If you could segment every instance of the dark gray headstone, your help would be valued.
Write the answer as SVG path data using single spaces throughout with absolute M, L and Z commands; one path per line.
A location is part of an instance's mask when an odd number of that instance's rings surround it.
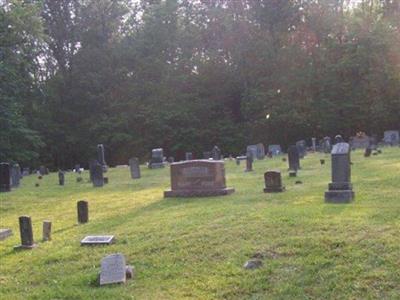
M 51 239 L 51 231 L 52 223 L 53 222 L 45 220 L 47 221 L 43 221 L 43 241 L 50 241 Z
M 97 163 L 93 167 L 92 182 L 94 187 L 103 187 L 104 183 L 103 170 L 104 169 L 102 165 Z
M 281 171 L 268 171 L 264 174 L 265 186 L 264 191 L 265 193 L 282 192 L 286 189 L 285 188 L 282 183 L 281 175 Z
M 80 241 L 81 245 L 108 245 L 113 243 L 115 239 L 113 235 L 102 235 L 100 236 L 87 236 L 83 239 Z
M 141 175 L 139 162 L 138 158 L 134 157 L 130 159 L 129 162 L 131 177 L 132 179 L 136 179 L 141 178 Z
M 23 249 L 31 249 L 37 246 L 34 243 L 32 225 L 31 217 L 27 216 L 20 216 L 19 219 L 20 234 L 21 240 L 21 245 L 16 247 L 16 248 Z
M 105 160 L 105 156 L 104 145 L 102 144 L 98 144 L 97 147 L 97 159 L 98 163 L 102 166 L 103 170 L 103 172 L 107 172 L 107 168 L 108 168 Z
M 290 145 L 288 149 L 288 156 L 289 170 L 298 171 L 296 170 L 300 169 L 300 162 L 298 149 L 299 148 L 294 145 Z
M 109 255 L 102 259 L 101 264 L 100 281 L 100 285 L 103 285 L 117 283 L 126 283 L 126 263 L 125 258 L 122 254 L 116 253 L 118 254 L 113 254 Z
M 211 152 L 212 152 L 212 159 L 215 160 L 221 160 L 221 151 L 218 146 L 214 146 Z
M 21 175 L 21 170 L 19 164 L 14 164 L 11 168 L 11 175 L 10 173 L 11 181 L 11 186 L 12 188 L 16 188 L 19 187 L 20 183 Z
M 249 152 L 247 156 L 246 157 L 246 167 L 245 172 L 249 172 L 253 171 L 253 157 L 251 153 Z
M 59 170 L 58 175 L 59 180 L 59 184 L 60 186 L 64 186 L 65 180 L 65 173 L 63 171 Z
M 0 192 L 8 192 L 11 190 L 10 173 L 10 165 L 7 163 L 0 163 Z
M 89 221 L 89 217 L 88 202 L 83 200 L 77 202 L 77 209 L 78 223 L 86 223 Z
M 152 149 L 152 155 L 151 159 L 149 163 L 149 168 L 153 169 L 160 168 L 164 168 L 164 157 L 163 150 L 162 148 Z
M 268 148 L 268 153 L 269 153 L 273 156 L 274 156 L 278 155 L 282 153 L 282 150 L 280 145 L 269 145 Z
M 354 192 L 352 191 L 351 176 L 350 146 L 348 143 L 341 142 L 343 143 L 337 143 L 333 148 L 331 153 L 332 165 L 332 183 L 329 184 L 329 190 L 325 194 L 325 201 L 335 203 L 344 203 L 351 202 L 354 197 Z

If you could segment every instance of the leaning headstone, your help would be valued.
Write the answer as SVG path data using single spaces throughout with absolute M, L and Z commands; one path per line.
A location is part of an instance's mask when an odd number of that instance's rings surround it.
M 139 159 L 135 157 L 134 157 L 130 159 L 129 162 L 131 177 L 133 179 L 137 179 L 141 178 L 140 167 L 139 163 Z
M 20 216 L 19 219 L 20 234 L 21 240 L 21 245 L 15 247 L 15 249 L 31 249 L 37 246 L 34 243 L 33 236 L 32 223 L 31 218 L 28 216 Z
M 10 165 L 7 163 L 0 163 L 0 192 L 8 192 L 11 190 L 10 173 Z
M 289 170 L 298 171 L 296 170 L 300 169 L 300 162 L 298 149 L 299 148 L 294 145 L 290 145 L 288 149 L 288 158 Z
M 51 221 L 46 221 L 48 220 L 44 221 L 43 222 L 43 241 L 50 241 L 51 239 L 51 227 L 52 225 Z
M 21 172 L 19 164 L 14 164 L 11 168 L 11 183 L 10 181 L 11 185 L 12 188 L 16 188 L 19 187 L 20 183 L 21 176 Z
M 282 184 L 281 173 L 280 171 L 268 171 L 264 174 L 265 186 L 264 191 L 265 193 L 282 192 L 286 189 L 285 188 Z
M 94 187 L 102 187 L 104 184 L 103 170 L 104 170 L 103 166 L 100 164 L 95 164 L 93 168 L 92 181 Z
M 94 245 L 109 245 L 113 243 L 115 239 L 113 235 L 104 235 L 100 236 L 87 236 L 83 239 L 80 242 L 82 246 L 87 245 L 91 246 Z
M 89 217 L 88 202 L 83 200 L 77 202 L 77 209 L 78 223 L 86 223 L 89 221 Z
M 98 144 L 97 147 L 97 160 L 102 167 L 103 168 L 103 172 L 107 172 L 107 168 L 108 168 L 105 160 L 105 156 L 104 145 L 102 144 Z
M 192 152 L 186 152 L 185 155 L 185 160 L 192 160 L 193 159 L 193 155 Z
M 64 186 L 65 180 L 65 173 L 63 171 L 59 170 L 58 175 L 59 180 L 59 184 L 60 186 Z
M 354 193 L 352 189 L 351 178 L 350 151 L 350 145 L 347 143 L 341 142 L 343 143 L 337 143 L 333 148 L 331 153 L 332 165 L 332 183 L 329 184 L 329 190 L 325 192 L 325 201 L 333 203 L 347 203 L 352 201 L 354 197 Z
M 125 258 L 122 254 L 116 253 L 118 254 L 113 254 L 109 255 L 102 259 L 101 264 L 100 281 L 100 285 L 103 285 L 117 283 L 126 283 L 126 265 Z
M 297 150 L 298 148 L 299 156 L 300 158 L 304 158 L 307 153 L 307 146 L 305 140 L 299 140 L 301 141 L 297 141 L 296 144 Z
M 212 196 L 227 195 L 233 193 L 235 189 L 226 187 L 224 161 L 204 160 L 193 160 L 191 161 L 187 161 L 171 164 L 171 190 L 164 192 L 164 197 L 201 197 Z
M 12 230 L 7 228 L 0 228 L 0 240 L 3 240 L 7 238 L 12 235 Z
M 248 153 L 247 157 L 246 158 L 246 167 L 245 172 L 249 172 L 253 171 L 253 157 L 251 153 Z
M 385 143 L 392 146 L 400 144 L 400 134 L 398 130 L 389 130 L 384 132 L 384 140 L 383 138 L 384 143 Z
M 149 163 L 149 168 L 151 169 L 160 168 L 164 168 L 164 157 L 163 150 L 162 148 L 152 149 L 152 155 L 151 159 Z
M 212 159 L 215 160 L 221 160 L 221 151 L 218 146 L 214 146 L 211 152 L 212 152 Z
M 278 155 L 282 153 L 282 150 L 280 145 L 269 145 L 268 148 L 268 153 L 271 153 L 273 157 L 274 156 Z
M 330 153 L 332 149 L 331 138 L 326 136 L 326 137 L 323 138 L 322 145 L 322 149 L 324 153 Z

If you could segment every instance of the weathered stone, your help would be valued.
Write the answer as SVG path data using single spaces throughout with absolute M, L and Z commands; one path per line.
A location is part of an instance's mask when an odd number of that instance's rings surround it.
M 85 245 L 109 245 L 115 242 L 115 237 L 112 235 L 104 235 L 102 236 L 87 236 L 83 239 L 80 242 L 82 246 Z
M 163 168 L 165 167 L 163 158 L 164 158 L 163 150 L 162 148 L 152 149 L 152 156 L 148 166 L 150 169 Z
M 259 160 L 263 160 L 265 157 L 265 146 L 261 143 L 259 143 L 255 146 L 257 146 L 257 159 Z
M 102 259 L 101 264 L 100 281 L 100 285 L 103 285 L 117 283 L 126 283 L 126 265 L 125 258 L 122 254 L 118 253 L 116 254 L 112 254 L 107 256 Z
M 171 191 L 164 191 L 164 197 L 201 197 L 222 195 L 226 195 L 234 192 L 234 188 L 227 188 L 226 186 L 224 162 L 220 161 L 192 160 L 193 161 L 188 161 L 171 164 Z
M 43 221 L 43 241 L 50 241 L 51 239 L 51 229 L 52 225 L 51 221 Z
M 365 150 L 364 155 L 364 157 L 370 157 L 371 153 L 372 153 L 372 149 L 368 146 Z
M 126 279 L 131 279 L 135 277 L 135 270 L 134 266 L 127 265 L 126 268 Z
M 282 184 L 281 173 L 280 171 L 268 171 L 264 174 L 265 186 L 264 191 L 265 193 L 282 192 L 286 189 L 285 188 Z
M 252 159 L 253 160 L 257 158 L 257 145 L 249 145 L 248 147 L 247 145 L 246 151 L 246 155 L 247 157 L 251 157 Z
M 384 132 L 384 137 L 383 139 L 384 143 L 388 144 L 389 145 L 396 145 L 400 144 L 400 134 L 398 130 L 389 130 Z
M 139 159 L 135 157 L 134 157 L 130 159 L 129 162 L 131 177 L 133 179 L 137 179 L 141 178 L 141 174 L 140 170 Z
M 107 172 L 108 167 L 107 166 L 105 159 L 105 154 L 104 145 L 102 144 L 98 144 L 97 147 L 97 159 L 98 163 L 102 166 L 103 172 Z
M 30 168 L 28 167 L 24 167 L 23 169 L 22 176 L 29 176 L 30 174 Z
M 41 166 L 40 165 L 39 170 L 40 175 L 44 176 L 42 175 L 46 175 L 48 174 L 48 170 L 45 166 Z
M 31 249 L 37 246 L 34 242 L 31 217 L 27 216 L 20 216 L 19 219 L 20 234 L 21 240 L 21 245 L 15 247 L 15 249 Z
M 11 190 L 10 173 L 10 165 L 7 163 L 0 163 L 0 192 L 8 192 Z
M 60 170 L 58 173 L 59 183 L 60 186 L 64 186 L 65 180 L 65 174 L 64 172 Z
M 253 157 L 251 153 L 249 152 L 247 156 L 246 157 L 246 167 L 245 172 L 249 172 L 253 171 Z
M 262 260 L 258 259 L 250 259 L 252 260 L 248 260 L 243 266 L 244 269 L 254 269 L 259 268 L 261 267 L 263 263 L 262 264 Z
M 299 156 L 300 158 L 304 158 L 307 153 L 307 146 L 305 140 L 301 140 L 296 142 L 296 146 L 298 150 Z
M 221 160 L 221 151 L 218 146 L 215 145 L 212 150 L 211 153 L 212 151 L 212 159 L 215 160 Z
M 10 171 L 11 173 L 10 180 L 11 186 L 12 188 L 16 188 L 19 187 L 20 183 L 21 175 L 21 170 L 19 164 L 15 164 L 11 167 Z
M 288 149 L 288 156 L 289 170 L 298 171 L 296 170 L 300 169 L 300 162 L 298 149 L 299 148 L 294 145 L 290 145 Z
M 104 184 L 103 170 L 103 166 L 101 164 L 97 163 L 93 166 L 92 167 L 92 182 L 94 187 L 102 187 Z
M 12 230 L 7 228 L 0 228 L 0 240 L 3 240 L 7 238 L 12 235 Z
M 77 202 L 77 209 L 78 223 L 86 223 L 89 221 L 89 217 L 88 202 L 83 200 Z

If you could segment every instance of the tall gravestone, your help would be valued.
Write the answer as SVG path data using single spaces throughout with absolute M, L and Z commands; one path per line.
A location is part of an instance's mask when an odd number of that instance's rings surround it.
M 11 190 L 10 177 L 10 165 L 7 163 L 0 163 L 0 192 L 8 192 Z
M 343 142 L 334 145 L 331 153 L 332 167 L 332 182 L 329 184 L 328 189 L 325 193 L 325 201 L 333 203 L 346 203 L 351 202 L 354 198 L 354 193 L 352 189 L 351 176 L 350 144 Z
M 214 146 L 211 152 L 212 152 L 212 159 L 215 160 L 221 160 L 221 151 L 218 146 Z
M 152 152 L 151 159 L 149 163 L 149 168 L 153 169 L 160 168 L 164 168 L 165 165 L 164 164 L 163 157 L 164 159 L 163 149 L 161 148 L 156 148 L 158 149 L 153 149 Z
M 300 169 L 300 159 L 298 149 L 295 145 L 291 145 L 288 149 L 288 158 L 289 170 L 298 171 L 296 170 Z
M 103 172 L 107 172 L 107 167 L 108 169 L 105 159 L 105 154 L 104 145 L 102 144 L 98 144 L 97 147 L 97 159 L 98 163 L 102 166 L 103 170 Z
M 312 139 L 311 137 L 312 143 L 312 149 L 315 153 L 316 149 L 316 139 L 314 136 Z
M 246 156 L 251 156 L 253 160 L 257 158 L 257 145 L 249 145 L 248 147 L 247 145 L 246 152 Z
M 267 193 L 282 192 L 286 189 L 285 188 L 282 183 L 281 172 L 279 171 L 267 171 L 264 175 L 265 185 L 264 192 Z
M 246 157 L 246 167 L 245 172 L 249 172 L 253 171 L 253 159 L 254 161 L 252 154 L 249 152 Z
M 59 170 L 58 175 L 59 180 L 59 184 L 60 186 L 64 186 L 65 180 L 65 173 L 61 170 Z
M 137 179 L 141 178 L 140 167 L 138 158 L 134 157 L 130 159 L 129 162 L 131 177 L 133 179 Z
M 77 202 L 77 211 L 78 223 L 86 223 L 89 221 L 89 217 L 88 202 L 83 200 Z
M 21 245 L 20 245 L 14 248 L 19 249 L 31 249 L 37 246 L 34 243 L 32 225 L 31 217 L 27 216 L 20 216 L 19 219 L 20 234 L 21 240 Z
M 21 176 L 21 172 L 19 164 L 14 164 L 11 168 L 11 175 L 10 173 L 11 181 L 11 187 L 15 188 L 19 187 L 20 183 Z
M 104 170 L 103 166 L 100 164 L 98 163 L 93 166 L 92 182 L 94 187 L 102 187 L 104 184 L 103 170 Z

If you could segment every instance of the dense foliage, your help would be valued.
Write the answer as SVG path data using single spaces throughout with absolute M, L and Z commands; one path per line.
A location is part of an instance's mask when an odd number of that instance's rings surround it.
M 151 148 L 164 147 L 166 154 L 181 158 L 185 151 L 193 151 L 197 157 L 217 143 L 226 155 L 243 153 L 245 145 L 258 142 L 288 144 L 302 138 L 319 137 L 340 133 L 347 137 L 360 130 L 373 134 L 382 134 L 383 130 L 400 128 L 400 0 L 368 0 L 356 1 L 334 0 L 144 0 L 140 1 L 126 0 L 5 0 L 1 6 L 0 125 L 0 160 L 17 160 L 33 163 L 44 162 L 51 166 L 70 167 L 75 163 L 84 163 L 94 156 L 96 143 L 106 144 L 107 162 L 111 164 L 126 163 L 130 156 L 147 157 Z

